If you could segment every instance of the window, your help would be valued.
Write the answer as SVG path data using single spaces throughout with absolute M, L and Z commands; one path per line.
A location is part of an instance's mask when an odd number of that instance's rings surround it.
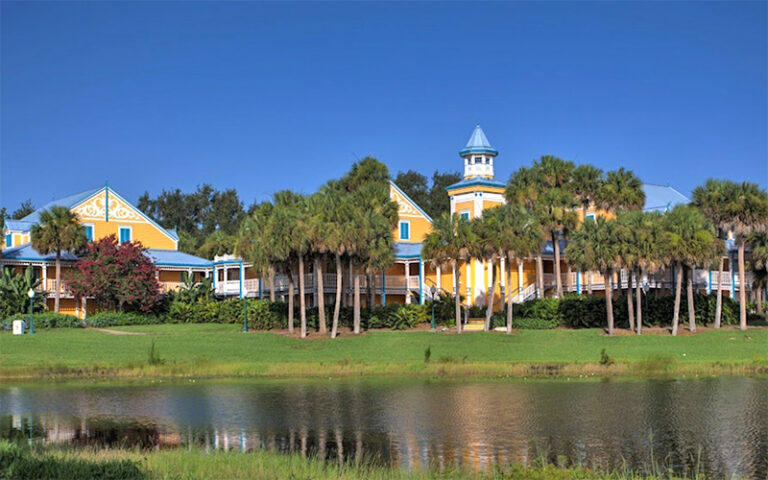
M 585 215 L 585 219 L 590 219 L 594 221 L 595 219 L 595 214 L 594 212 L 590 212 Z
M 124 243 L 129 242 L 132 240 L 131 236 L 131 228 L 129 227 L 119 227 L 119 240 L 121 244 Z
M 410 238 L 410 222 L 408 221 L 400 221 L 399 225 L 400 229 L 400 240 L 409 240 Z
M 88 224 L 84 225 L 85 229 L 85 235 L 89 242 L 93 242 L 93 225 L 86 225 Z
M 5 244 L 6 248 L 11 247 L 12 245 L 12 235 L 10 234 L 6 234 L 5 239 Z
M 466 219 L 464 220 L 469 220 L 470 218 L 468 209 L 460 212 L 460 217 Z

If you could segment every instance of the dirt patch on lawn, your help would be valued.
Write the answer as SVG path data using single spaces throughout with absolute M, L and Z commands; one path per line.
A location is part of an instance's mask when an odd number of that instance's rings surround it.
M 148 335 L 144 332 L 131 332 L 115 330 L 102 328 L 90 327 L 85 327 L 86 329 L 98 331 L 104 333 L 115 335 Z

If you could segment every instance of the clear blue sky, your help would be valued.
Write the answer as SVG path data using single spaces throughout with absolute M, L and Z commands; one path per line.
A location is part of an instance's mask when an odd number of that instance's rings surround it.
M 219 188 L 236 188 L 247 205 L 285 187 L 310 193 L 326 180 L 341 175 L 355 159 L 371 154 L 386 162 L 393 174 L 408 167 L 425 173 L 462 168 L 457 153 L 479 122 L 498 151 L 496 177 L 504 181 L 521 165 L 547 153 L 609 169 L 625 166 L 634 170 L 645 182 L 670 184 L 686 194 L 709 176 L 768 183 L 768 8 L 766 2 L 385 3 L 125 2 L 1 2 L 0 204 L 14 210 L 23 199 L 32 198 L 35 205 L 108 182 L 131 201 L 146 190 L 155 195 L 165 188 L 191 190 L 205 181 Z

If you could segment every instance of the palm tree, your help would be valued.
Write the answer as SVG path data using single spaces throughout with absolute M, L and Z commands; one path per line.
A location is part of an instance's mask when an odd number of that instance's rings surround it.
M 456 287 L 453 293 L 455 305 L 455 317 L 457 333 L 461 333 L 462 329 L 460 300 L 459 261 L 469 258 L 469 249 L 477 240 L 468 220 L 459 215 L 451 215 L 444 213 L 434 221 L 431 232 L 424 239 L 422 250 L 422 256 L 430 260 L 434 266 L 451 267 Z
M 539 196 L 543 193 L 543 189 L 540 180 L 534 167 L 527 167 L 523 166 L 511 175 L 507 186 L 505 190 L 505 197 L 508 204 L 515 205 L 520 205 L 524 207 L 529 211 L 534 211 L 538 203 Z M 541 297 L 544 293 L 543 272 L 543 261 L 540 246 L 534 257 L 536 268 L 536 285 L 537 297 Z
M 745 252 L 748 236 L 755 231 L 765 231 L 768 220 L 768 193 L 761 189 L 755 183 L 744 182 L 736 187 L 733 197 L 726 209 L 726 215 L 733 232 L 738 248 L 739 282 L 740 324 L 740 329 L 745 330 L 747 326 L 746 307 L 746 285 Z
M 768 232 L 764 231 L 756 231 L 749 235 L 748 241 L 751 251 L 751 265 L 753 276 L 753 284 L 752 286 L 757 306 L 757 314 L 763 314 L 763 308 L 765 288 L 768 283 Z
M 695 188 L 692 193 L 692 204 L 701 210 L 713 223 L 717 229 L 718 236 L 724 244 L 728 232 L 731 228 L 731 219 L 728 212 L 729 204 L 734 201 L 738 186 L 735 182 L 724 180 L 708 179 L 704 185 Z M 721 325 L 722 307 L 722 294 L 724 287 L 724 267 L 725 255 L 719 258 L 717 297 L 714 328 L 718 329 Z
M 33 226 L 31 230 L 31 242 L 33 247 L 44 256 L 55 252 L 55 273 L 56 285 L 54 311 L 58 313 L 60 309 L 61 281 L 61 256 L 64 251 L 75 252 L 85 246 L 88 240 L 85 234 L 85 229 L 79 222 L 76 214 L 72 212 L 67 208 L 62 206 L 55 206 L 39 213 L 39 223 Z
M 275 193 L 274 198 L 274 206 L 266 234 L 269 239 L 268 249 L 273 262 L 280 271 L 288 274 L 288 325 L 290 334 L 294 331 L 294 301 L 296 283 L 298 279 L 300 316 L 302 325 L 301 332 L 302 339 L 306 336 L 306 318 L 304 293 L 304 258 L 307 248 L 306 225 L 303 207 L 304 201 L 302 195 L 286 190 Z M 294 266 L 298 267 L 296 272 Z
M 507 318 L 507 334 L 511 334 L 513 315 L 513 294 L 511 288 L 511 268 L 514 259 L 519 267 L 527 259 L 540 254 L 543 235 L 538 220 L 532 212 L 520 205 L 504 205 L 500 211 L 499 246 L 501 256 L 505 256 L 508 265 L 506 283 L 507 287 L 506 296 Z M 518 291 L 522 288 L 522 278 L 518 278 Z
M 566 249 L 566 257 L 570 259 L 572 257 L 579 259 L 578 267 L 598 271 L 604 276 L 606 283 L 605 291 L 606 313 L 609 336 L 614 334 L 614 323 L 612 289 L 612 276 L 619 262 L 620 256 L 620 241 L 617 234 L 618 224 L 615 219 L 607 219 L 601 216 L 596 218 L 594 222 L 583 222 L 579 228 L 573 234 Z
M 576 166 L 573 172 L 572 190 L 578 203 L 580 204 L 585 214 L 590 206 L 595 203 L 598 192 L 602 186 L 603 182 L 603 174 L 602 170 L 586 163 Z
M 275 270 L 269 250 L 270 239 L 267 235 L 269 231 L 269 224 L 272 211 L 272 204 L 265 202 L 257 206 L 250 215 L 245 218 L 241 224 L 236 237 L 235 248 L 235 254 L 239 256 L 252 264 L 252 268 L 259 274 L 260 281 L 267 279 L 270 292 L 270 301 L 275 302 L 274 274 Z
M 503 206 L 498 206 L 484 211 L 482 217 L 477 217 L 470 222 L 472 228 L 476 238 L 476 242 L 471 248 L 474 252 L 474 257 L 480 258 L 484 259 L 490 268 L 491 276 L 490 286 L 487 287 L 485 297 L 486 311 L 484 327 L 484 331 L 489 331 L 491 327 L 491 319 L 493 311 L 493 302 L 496 279 L 495 274 L 495 269 L 496 261 L 504 254 L 501 246 Z
M 323 207 L 321 211 L 316 213 L 322 216 L 325 224 L 324 243 L 329 253 L 333 255 L 336 268 L 336 292 L 331 332 L 331 338 L 335 338 L 338 333 L 338 326 L 342 294 L 342 258 L 349 243 L 348 232 L 355 228 L 350 222 L 353 215 L 353 208 L 348 196 L 338 181 L 329 181 L 321 188 L 320 193 Z
M 659 245 L 661 241 L 661 214 L 657 212 L 649 213 L 637 211 L 621 213 L 618 218 L 619 222 L 624 225 L 626 235 L 624 240 L 631 245 L 631 255 L 629 265 L 635 279 L 636 321 L 636 333 L 641 335 L 643 318 L 642 308 L 641 281 L 649 271 L 655 270 L 659 264 L 658 255 Z
M 663 233 L 662 247 L 668 264 L 672 265 L 676 268 L 675 283 L 675 303 L 672 326 L 672 335 L 676 335 L 678 330 L 682 281 L 684 270 L 687 270 L 687 293 L 689 321 L 689 327 L 691 331 L 696 331 L 693 295 L 693 268 L 706 262 L 712 258 L 716 239 L 713 226 L 701 211 L 692 206 L 684 205 L 678 205 L 664 216 L 662 221 Z

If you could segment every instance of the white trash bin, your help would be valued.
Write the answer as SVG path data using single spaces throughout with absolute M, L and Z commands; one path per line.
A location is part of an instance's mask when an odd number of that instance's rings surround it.
M 26 327 L 26 323 L 22 320 L 14 320 L 12 324 L 12 331 L 13 335 L 20 335 L 24 334 L 24 331 Z

